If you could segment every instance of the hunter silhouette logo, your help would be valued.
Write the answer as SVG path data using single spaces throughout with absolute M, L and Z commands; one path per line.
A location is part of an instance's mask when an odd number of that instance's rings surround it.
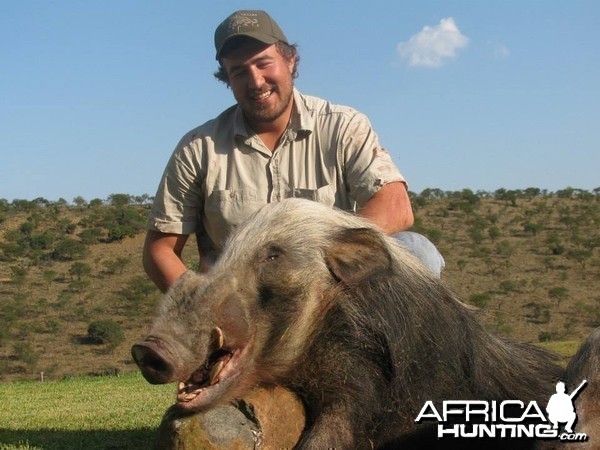
M 546 416 L 536 401 L 524 402 L 520 400 L 489 401 L 485 400 L 444 400 L 441 404 L 430 401 L 426 401 L 414 422 L 418 423 L 433 421 L 437 422 L 437 437 L 441 439 L 455 438 L 470 439 L 490 438 L 501 439 L 536 439 L 568 441 L 588 441 L 588 436 L 584 433 L 574 433 L 573 428 L 577 419 L 573 401 L 585 386 L 588 380 L 584 380 L 571 394 L 567 394 L 565 384 L 561 382 L 556 383 L 556 393 L 551 395 L 546 407 Z M 559 424 L 565 424 L 564 431 L 559 432 Z
M 550 421 L 553 425 L 553 429 L 558 429 L 558 423 L 566 423 L 565 430 L 568 433 L 574 433 L 572 428 L 577 418 L 573 404 L 573 400 L 578 394 L 588 381 L 584 380 L 570 395 L 565 393 L 565 384 L 559 381 L 556 385 L 556 394 L 553 394 L 549 400 L 546 410 Z

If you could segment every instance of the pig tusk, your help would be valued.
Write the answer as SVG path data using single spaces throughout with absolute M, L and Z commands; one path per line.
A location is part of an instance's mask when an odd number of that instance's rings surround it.
M 216 363 L 211 372 L 210 378 L 210 382 L 209 383 L 211 386 L 215 384 L 219 381 L 219 375 L 225 364 L 224 361 L 221 360 Z
M 213 341 L 216 345 L 216 350 L 219 350 L 223 347 L 224 343 L 224 336 L 222 331 L 219 327 L 215 327 L 213 330 Z

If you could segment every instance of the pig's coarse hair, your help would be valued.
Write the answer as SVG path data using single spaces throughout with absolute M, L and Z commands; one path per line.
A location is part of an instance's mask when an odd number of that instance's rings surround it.
M 257 349 L 248 367 L 243 389 L 262 384 L 277 384 L 287 386 L 299 395 L 306 408 L 307 424 L 298 447 L 314 448 L 337 446 L 344 448 L 396 446 L 420 431 L 414 420 L 426 401 L 440 402 L 448 399 L 517 400 L 545 402 L 563 372 L 545 350 L 493 336 L 484 329 L 473 310 L 457 300 L 449 289 L 394 239 L 386 236 L 361 218 L 310 201 L 292 199 L 265 206 L 238 228 L 227 241 L 222 255 L 207 276 L 189 275 L 177 284 L 167 296 L 158 313 L 166 321 L 174 321 L 169 312 L 178 308 L 176 304 L 186 303 L 205 310 L 207 299 L 190 298 L 221 282 L 211 295 L 241 298 L 239 314 L 252 325 L 254 345 Z M 230 395 L 240 395 L 243 391 L 237 390 Z

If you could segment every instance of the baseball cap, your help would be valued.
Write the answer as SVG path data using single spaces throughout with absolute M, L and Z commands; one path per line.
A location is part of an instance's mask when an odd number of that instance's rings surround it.
M 217 28 L 214 36 L 216 52 L 216 59 L 219 59 L 222 50 L 226 43 L 231 39 L 238 36 L 246 36 L 260 41 L 266 44 L 273 44 L 279 41 L 287 43 L 287 39 L 281 29 L 277 24 L 265 11 L 259 10 L 240 10 L 235 12 L 225 19 Z

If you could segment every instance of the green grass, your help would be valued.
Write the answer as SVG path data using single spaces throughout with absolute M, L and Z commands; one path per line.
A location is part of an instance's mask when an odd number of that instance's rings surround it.
M 581 341 L 575 340 L 568 340 L 564 341 L 551 341 L 536 343 L 535 345 L 555 353 L 561 358 L 557 362 L 560 366 L 566 367 L 568 363 L 573 356 L 577 351 L 581 345 Z
M 156 430 L 166 409 L 174 402 L 175 390 L 174 385 L 150 386 L 138 372 L 116 377 L 79 377 L 57 382 L 16 382 L 0 385 L 0 450 L 57 449 L 152 449 L 156 434 Z
M 581 341 L 575 340 L 570 340 L 568 341 L 553 341 L 543 342 L 536 344 L 541 347 L 556 353 L 563 357 L 568 358 L 572 357 L 577 351 L 581 344 Z

